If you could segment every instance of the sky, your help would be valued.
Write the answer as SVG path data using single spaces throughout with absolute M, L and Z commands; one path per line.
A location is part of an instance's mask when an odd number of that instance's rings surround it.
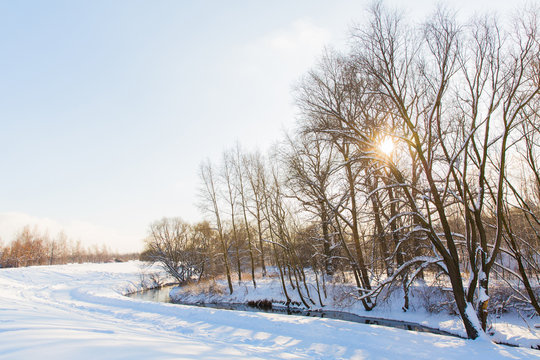
M 249 1 L 140 1 L 134 0 L 58 1 L 0 0 L 0 229 L 0 238 L 6 245 L 24 225 L 35 226 L 53 236 L 62 230 L 71 238 L 87 244 L 105 244 L 117 251 L 140 251 L 150 223 L 163 217 L 179 216 L 188 221 L 197 221 L 203 217 L 197 206 L 199 164 L 206 159 L 218 162 L 223 151 L 239 142 L 245 149 L 265 151 L 292 127 L 297 116 L 292 91 L 295 82 L 313 66 L 326 46 L 344 49 L 352 24 L 361 22 L 370 2 L 349 0 Z M 442 1 L 465 15 L 490 9 L 503 16 L 520 2 L 476 0 Z M 419 19 L 433 8 L 433 1 L 407 1 L 406 12 Z M 403 4 L 396 0 L 386 2 L 391 6 Z

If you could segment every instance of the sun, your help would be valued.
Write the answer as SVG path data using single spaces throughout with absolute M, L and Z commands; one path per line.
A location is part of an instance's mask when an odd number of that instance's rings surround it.
M 395 147 L 392 137 L 388 136 L 385 136 L 379 144 L 379 148 L 384 154 L 388 156 L 389 155 L 392 153 Z

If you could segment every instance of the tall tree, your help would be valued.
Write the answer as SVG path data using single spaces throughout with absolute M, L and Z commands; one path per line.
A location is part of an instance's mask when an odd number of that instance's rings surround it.
M 211 163 L 208 161 L 201 163 L 200 172 L 200 177 L 203 184 L 202 193 L 204 208 L 211 212 L 214 216 L 217 228 L 218 235 L 221 247 L 224 264 L 226 272 L 227 280 L 230 294 L 233 294 L 233 288 L 229 263 L 228 246 L 224 234 L 218 202 L 218 198 L 215 177 Z

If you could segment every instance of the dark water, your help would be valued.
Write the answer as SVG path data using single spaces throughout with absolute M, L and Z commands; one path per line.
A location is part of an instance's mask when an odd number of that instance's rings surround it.
M 132 293 L 125 296 L 141 300 L 157 302 L 171 303 L 172 302 L 169 295 L 170 291 L 177 286 L 165 286 L 160 288 L 150 289 Z
M 326 318 L 335 319 L 359 323 L 383 326 L 413 331 L 430 333 L 457 337 L 457 335 L 451 333 L 414 323 L 403 321 L 391 320 L 361 316 L 350 313 L 329 310 L 319 311 L 282 307 L 274 307 L 271 309 L 261 309 L 249 306 L 245 304 L 226 303 L 208 304 L 189 304 L 178 302 L 178 304 L 229 310 L 275 313 L 282 314 Z M 126 295 L 129 297 L 147 301 L 174 303 L 169 296 L 169 292 L 175 286 L 168 286 L 157 289 L 152 289 Z

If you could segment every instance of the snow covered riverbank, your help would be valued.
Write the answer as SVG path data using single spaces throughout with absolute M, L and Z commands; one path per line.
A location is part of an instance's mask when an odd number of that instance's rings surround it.
M 127 291 L 135 289 L 140 281 L 139 263 L 90 264 L 10 269 L 0 269 L 0 359 L 15 359 L 43 358 L 52 359 L 239 359 L 324 359 L 345 358 L 368 359 L 386 358 L 447 359 L 523 359 L 540 358 L 540 351 L 499 346 L 486 341 L 471 341 L 423 333 L 417 333 L 328 319 L 291 317 L 285 315 L 239 312 L 141 301 L 123 296 Z
M 435 313 L 426 311 L 424 301 L 435 303 L 442 300 L 437 298 L 437 294 L 431 294 L 432 299 L 427 300 L 428 295 L 422 293 L 423 289 L 416 289 L 410 293 L 410 310 L 404 313 L 401 308 L 403 303 L 402 294 L 398 291 L 390 295 L 385 301 L 381 301 L 372 311 L 365 311 L 361 303 L 347 293 L 354 291 L 352 285 L 341 283 L 328 283 L 327 288 L 327 296 L 321 295 L 324 307 L 317 303 L 318 297 L 315 292 L 315 285 L 309 284 L 313 292 L 311 297 L 316 301 L 312 305 L 311 310 L 340 311 L 357 315 L 383 319 L 388 319 L 413 323 L 450 333 L 465 338 L 466 333 L 461 320 L 459 316 L 443 312 Z M 244 304 L 264 300 L 270 300 L 276 304 L 285 302 L 281 284 L 275 277 L 257 278 L 257 287 L 250 281 L 234 282 L 234 294 L 229 293 L 224 279 L 201 285 L 197 284 L 173 288 L 170 294 L 171 298 L 176 302 L 187 304 L 207 303 L 229 303 Z M 540 329 L 535 328 L 535 323 L 540 322 L 538 318 L 528 319 L 514 312 L 501 314 L 497 317 L 493 316 L 489 318 L 490 331 L 493 335 L 492 340 L 500 343 L 533 348 L 540 348 Z M 287 284 L 287 291 L 292 301 L 300 306 L 301 302 L 297 292 Z

